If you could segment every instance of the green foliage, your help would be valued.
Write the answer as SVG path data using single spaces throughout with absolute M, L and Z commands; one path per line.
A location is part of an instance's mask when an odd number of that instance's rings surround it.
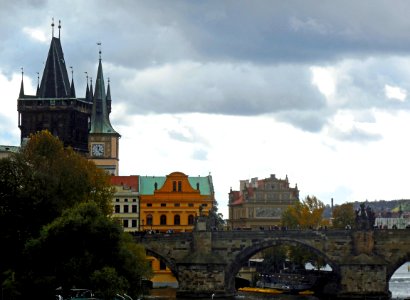
M 302 202 L 298 202 L 294 205 L 289 207 L 283 212 L 282 217 L 282 225 L 291 228 L 299 228 L 303 229 L 308 228 L 316 228 L 323 225 L 323 212 L 325 207 L 323 203 L 318 199 L 314 196 L 307 196 Z
M 354 227 L 355 223 L 355 212 L 353 203 L 347 203 L 333 207 L 333 219 L 332 223 L 334 228 L 341 229 L 345 229 L 348 225 L 352 228 Z
M 30 240 L 26 248 L 27 265 L 31 267 L 24 279 L 26 286 L 30 286 L 31 281 L 37 283 L 30 288 L 32 294 L 41 293 L 51 286 L 60 286 L 66 290 L 74 286 L 79 287 L 91 287 L 106 294 L 114 290 L 118 292 L 127 290 L 133 284 L 139 283 L 142 276 L 148 274 L 148 267 L 143 248 L 130 245 L 131 241 L 128 234 L 123 232 L 121 227 L 113 220 L 106 217 L 96 203 L 81 203 L 72 209 L 66 210 L 63 215 L 42 229 L 39 238 Z M 111 275 L 102 283 L 101 274 Z
M 114 191 L 109 182 L 109 175 L 96 167 L 94 163 L 70 149 L 65 149 L 59 140 L 46 131 L 32 135 L 27 145 L 19 153 L 0 160 L 0 245 L 0 281 L 4 290 L 10 295 L 15 291 L 20 291 L 25 299 L 37 290 L 43 294 L 59 286 L 70 287 L 91 284 L 91 277 L 108 271 L 104 267 L 113 268 L 119 277 L 128 281 L 128 286 L 136 289 L 142 276 L 149 274 L 144 249 L 134 243 L 110 217 L 112 210 L 111 200 Z M 17 292 L 13 298 L 19 298 Z
M 263 261 L 261 265 L 261 269 L 262 269 L 261 273 L 268 274 L 279 272 L 282 269 L 285 262 L 288 257 L 288 247 L 284 245 L 280 246 L 274 247 L 271 247 L 266 249 L 262 251 Z

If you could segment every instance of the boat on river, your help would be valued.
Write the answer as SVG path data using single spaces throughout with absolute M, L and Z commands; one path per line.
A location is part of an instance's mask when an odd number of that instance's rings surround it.
M 284 291 L 276 289 L 267 288 L 249 287 L 242 287 L 241 289 L 240 287 L 238 291 L 245 292 L 264 293 L 265 294 L 282 294 Z

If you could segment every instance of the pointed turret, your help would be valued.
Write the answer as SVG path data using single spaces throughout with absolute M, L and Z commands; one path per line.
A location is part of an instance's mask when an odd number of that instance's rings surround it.
M 90 134 L 97 133 L 111 133 L 118 134 L 113 128 L 110 122 L 109 117 L 109 111 L 107 103 L 107 97 L 105 92 L 105 88 L 103 72 L 101 58 L 101 50 L 100 55 L 98 68 L 97 77 L 95 85 L 95 90 L 93 100 L 93 106 L 91 120 L 91 127 Z
M 70 66 L 71 72 L 71 78 L 70 93 L 70 97 L 75 98 L 76 98 L 75 88 L 74 84 L 73 73 L 73 68 L 74 67 Z M 60 28 L 60 25 L 59 26 Z
M 110 84 L 110 79 L 108 78 L 107 94 L 106 96 L 107 102 L 107 106 L 108 114 L 112 113 L 111 112 L 111 101 L 112 103 L 111 99 Z
M 24 84 L 23 77 L 24 73 L 22 68 L 22 73 L 21 84 L 19 96 L 19 98 L 23 98 L 24 96 Z
M 61 44 L 59 38 L 52 37 L 52 39 L 50 47 L 41 82 L 39 94 L 39 98 L 61 98 L 70 97 L 70 85 Z
M 36 93 L 36 97 L 39 97 L 40 90 L 39 79 L 39 72 L 37 72 L 37 86 Z

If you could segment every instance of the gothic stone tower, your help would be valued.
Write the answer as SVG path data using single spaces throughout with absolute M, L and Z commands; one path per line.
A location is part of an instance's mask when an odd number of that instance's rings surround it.
M 111 111 L 111 95 L 109 82 L 106 93 L 101 61 L 101 50 L 94 96 L 93 94 L 92 81 L 89 87 L 87 78 L 86 97 L 77 99 L 73 79 L 69 82 L 68 75 L 60 39 L 60 30 L 61 26 L 59 23 L 59 37 L 54 37 L 54 30 L 47 59 L 40 84 L 38 84 L 36 95 L 25 95 L 24 90 L 24 83 L 22 79 L 18 103 L 18 125 L 21 131 L 21 143 L 33 133 L 46 129 L 63 141 L 65 147 L 70 146 L 76 151 L 83 154 L 96 163 L 97 166 L 107 170 L 110 174 L 118 175 L 119 157 L 119 140 L 120 136 L 113 128 L 108 117 Z M 51 26 L 54 29 L 54 21 Z
M 66 66 L 60 40 L 60 33 L 58 38 L 53 36 L 47 58 L 40 85 L 38 85 L 36 95 L 25 95 L 24 88 L 23 77 L 21 84 L 20 92 L 18 100 L 18 125 L 21 131 L 21 140 L 22 142 L 33 133 L 46 129 L 59 138 L 64 144 L 64 146 L 70 146 L 75 150 L 84 154 L 88 152 L 88 138 L 89 124 L 92 108 L 92 104 L 91 99 L 76 98 L 75 92 L 74 81 L 69 82 Z

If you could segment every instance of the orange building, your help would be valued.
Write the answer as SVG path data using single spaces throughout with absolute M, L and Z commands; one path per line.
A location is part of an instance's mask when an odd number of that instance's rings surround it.
M 140 215 L 141 225 L 140 229 L 144 231 L 165 232 L 172 230 L 174 233 L 192 231 L 194 227 L 196 217 L 200 215 L 207 215 L 209 211 L 213 206 L 215 200 L 214 195 L 214 190 L 211 175 L 203 177 L 191 177 L 179 172 L 174 172 L 164 177 L 152 176 L 140 176 L 139 186 L 140 190 Z M 178 287 L 178 283 L 171 271 L 162 261 L 150 256 L 149 257 L 154 274 L 151 280 L 154 288 L 161 287 Z
M 164 177 L 152 176 L 140 176 L 139 189 L 140 187 L 140 210 L 141 230 L 153 230 L 156 232 L 164 232 L 171 230 L 174 232 L 184 232 L 193 230 L 195 219 L 200 214 L 207 215 L 213 206 L 215 200 L 214 195 L 214 190 L 211 175 L 203 177 L 191 177 L 181 172 L 174 172 Z

